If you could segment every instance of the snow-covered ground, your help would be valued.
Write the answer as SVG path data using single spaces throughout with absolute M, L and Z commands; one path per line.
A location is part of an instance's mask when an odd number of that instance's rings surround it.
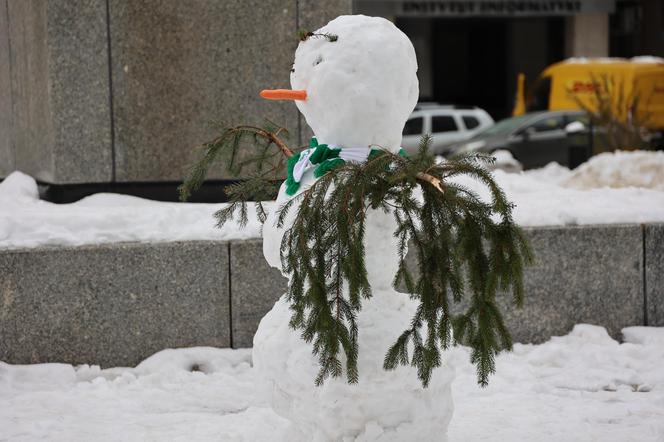
M 285 441 L 288 423 L 266 407 L 255 395 L 250 350 L 192 348 L 161 351 L 136 367 L 100 370 L 96 367 L 53 364 L 14 366 L 0 363 L 0 440 L 103 441 L 185 440 L 250 441 Z M 455 349 L 447 355 L 447 361 L 456 368 L 457 377 L 453 384 L 455 411 L 449 429 L 450 441 L 663 441 L 664 435 L 664 328 L 632 327 L 623 330 L 625 342 L 621 344 L 611 339 L 602 327 L 578 324 L 569 335 L 552 339 L 541 345 L 516 345 L 512 353 L 502 353 L 497 360 L 497 372 L 486 389 L 476 386 L 475 368 L 468 362 L 468 348 Z M 332 419 L 336 416 L 321 416 L 321 419 Z
M 243 229 L 233 222 L 217 230 L 212 214 L 224 204 L 190 204 L 158 202 L 117 194 L 96 194 L 71 204 L 58 205 L 39 200 L 35 180 L 17 171 L 0 184 L 0 249 L 54 245 L 75 245 L 130 241 L 167 241 L 217 239 L 222 240 L 260 237 L 260 224 L 255 216 L 251 217 L 249 225 Z M 553 162 L 544 168 L 517 173 L 494 172 L 496 179 L 516 206 L 514 214 L 516 222 L 524 226 L 624 223 L 664 222 L 664 152 L 620 152 L 599 155 L 572 171 Z M 481 193 L 486 191 L 482 186 L 470 180 L 461 180 Z

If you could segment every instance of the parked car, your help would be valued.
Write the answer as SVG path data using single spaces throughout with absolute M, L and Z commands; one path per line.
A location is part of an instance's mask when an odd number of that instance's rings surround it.
M 519 74 L 517 81 L 517 94 L 513 116 L 517 116 L 529 111 L 583 110 L 581 104 L 595 111 L 598 105 L 596 94 L 607 85 L 613 89 L 605 91 L 615 96 L 611 103 L 612 107 L 611 114 L 618 116 L 625 116 L 632 113 L 643 120 L 643 125 L 652 133 L 664 133 L 664 76 L 664 59 L 659 57 L 641 56 L 630 59 L 614 58 L 574 58 L 550 65 L 540 75 L 527 95 L 524 87 L 525 75 Z M 602 84 L 610 79 L 610 84 Z
M 436 103 L 420 103 L 406 122 L 403 133 L 402 147 L 409 153 L 416 153 L 421 139 L 424 134 L 431 134 L 432 140 L 430 148 L 435 154 L 445 154 L 447 146 L 460 141 L 466 140 L 481 131 L 491 126 L 494 122 L 490 115 L 482 109 L 475 107 L 444 105 Z
M 541 167 L 553 161 L 569 167 L 574 167 L 587 159 L 592 151 L 592 130 L 589 117 L 584 111 L 540 111 L 502 120 L 468 140 L 451 146 L 450 154 L 473 151 L 491 153 L 497 150 L 506 150 L 523 165 L 524 169 Z

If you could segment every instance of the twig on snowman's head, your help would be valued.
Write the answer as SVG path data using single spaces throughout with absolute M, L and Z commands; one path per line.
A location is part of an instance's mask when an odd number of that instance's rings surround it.
M 312 37 L 314 38 L 321 37 L 326 39 L 330 42 L 335 42 L 338 40 L 338 36 L 336 34 L 324 33 L 316 33 L 309 31 L 305 29 L 300 29 L 298 32 L 298 37 L 300 41 L 305 41 Z

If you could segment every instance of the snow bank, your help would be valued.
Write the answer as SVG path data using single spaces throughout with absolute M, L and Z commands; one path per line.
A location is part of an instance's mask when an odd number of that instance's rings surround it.
M 58 205 L 39 200 L 36 182 L 30 177 L 16 171 L 0 184 L 0 249 L 54 245 L 76 245 L 130 241 L 220 240 L 256 238 L 261 236 L 261 227 L 252 208 L 249 224 L 243 230 L 233 221 L 220 229 L 215 228 L 214 212 L 226 206 L 221 204 L 166 203 L 117 194 L 96 194 L 71 204 Z M 664 222 L 664 152 L 618 152 L 599 155 L 572 171 L 554 162 L 543 168 L 516 173 L 507 173 L 501 170 L 494 171 L 494 176 L 516 207 L 514 214 L 516 222 L 523 226 Z M 484 195 L 488 195 L 486 190 L 475 181 L 462 179 L 463 183 Z M 271 209 L 274 203 L 268 203 L 266 208 Z
M 661 345 L 664 349 L 664 327 L 660 328 L 647 327 L 643 326 L 626 327 L 622 331 L 624 341 L 628 343 L 647 345 Z
M 499 169 L 493 172 L 495 179 L 505 192 L 509 200 L 515 204 L 513 215 L 516 222 L 522 226 L 540 226 L 660 222 L 664 222 L 664 191 L 639 187 L 578 189 L 565 187 L 575 172 L 553 162 L 541 169 L 509 174 Z M 489 198 L 489 190 L 473 179 L 463 177 L 455 180 L 474 190 L 484 198 Z M 590 184 L 594 181 L 589 178 L 585 182 Z
M 238 350 L 205 348 L 163 350 L 136 367 L 101 370 L 97 367 L 50 364 L 23 366 L 0 363 L 0 440 L 45 440 L 68 441 L 109 440 L 140 441 L 146 440 L 288 442 L 289 424 L 256 399 L 254 384 L 256 380 L 249 349 Z M 449 440 L 462 442 L 497 440 L 511 441 L 660 441 L 664 439 L 664 328 L 630 327 L 623 330 L 626 342 L 622 344 L 610 339 L 602 327 L 579 325 L 567 336 L 554 338 L 541 345 L 515 345 L 514 352 L 498 355 L 496 372 L 487 388 L 477 387 L 475 370 L 468 360 L 468 348 L 457 348 L 446 357 L 456 368 L 456 379 L 452 384 L 456 411 L 449 427 Z M 321 423 L 343 424 L 343 413 L 320 415 Z M 211 369 L 206 371 L 190 371 L 193 364 Z M 396 394 L 389 402 L 397 402 L 402 399 Z
M 234 222 L 227 223 L 222 229 L 216 229 L 213 214 L 226 204 L 204 204 L 159 202 L 125 195 L 101 193 L 90 196 L 71 204 L 54 204 L 39 199 L 37 185 L 34 179 L 20 172 L 14 172 L 0 183 L 0 249 L 56 245 L 77 245 L 131 241 L 151 242 L 156 241 L 245 239 L 260 236 L 260 224 L 252 208 L 249 224 L 243 230 Z
M 188 441 L 193 440 L 255 441 L 284 440 L 287 423 L 261 404 L 254 395 L 254 380 L 249 350 L 237 350 L 210 348 L 188 348 L 158 352 L 134 368 L 117 368 L 102 370 L 97 366 L 74 366 L 62 364 L 46 364 L 25 366 L 0 363 L 0 440 L 33 440 L 86 441 L 90 440 L 117 441 L 170 440 Z M 203 370 L 191 370 L 195 365 Z
M 521 163 L 515 159 L 510 151 L 504 150 L 497 150 L 492 153 L 492 155 L 495 159 L 495 163 L 489 166 L 489 170 L 501 170 L 510 173 L 514 173 L 522 171 L 523 167 Z
M 640 151 L 626 152 L 619 151 L 612 153 L 603 153 L 593 157 L 587 162 L 581 165 L 570 173 L 569 177 L 562 183 L 565 187 L 578 189 L 613 188 L 620 188 L 637 187 L 664 191 L 664 151 L 654 152 Z
M 486 390 L 472 386 L 473 374 L 469 369 L 458 371 L 453 388 L 456 410 L 449 432 L 451 440 L 464 441 L 494 440 L 515 441 L 559 441 L 563 440 L 586 441 L 656 441 L 664 439 L 664 372 L 661 368 L 664 361 L 664 347 L 649 338 L 661 335 L 664 329 L 643 327 L 644 344 L 619 343 L 611 339 L 602 327 L 578 324 L 569 335 L 555 338 L 541 345 L 515 345 L 513 353 L 504 353 L 497 358 L 497 371 Z M 459 357 L 466 358 L 468 350 L 462 347 Z

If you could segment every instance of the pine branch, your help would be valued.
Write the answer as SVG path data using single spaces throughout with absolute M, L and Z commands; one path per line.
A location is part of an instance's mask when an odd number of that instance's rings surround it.
M 232 174 L 240 174 L 248 167 L 255 180 L 260 178 L 267 184 L 280 178 L 283 171 L 283 158 L 292 156 L 293 152 L 280 137 L 281 134 L 288 135 L 286 130 L 269 121 L 265 128 L 247 125 L 223 128 L 220 136 L 193 149 L 202 152 L 197 161 L 190 165 L 189 170 L 182 185 L 178 188 L 181 200 L 185 201 L 201 186 L 211 167 L 215 164 L 225 159 L 224 165 L 226 171 Z M 252 149 L 258 151 L 256 155 L 244 161 L 239 161 L 240 154 L 243 149 Z M 270 146 L 276 146 L 281 155 L 276 156 L 270 150 Z
M 476 365 L 479 383 L 484 386 L 495 369 L 495 357 L 501 349 L 511 349 L 512 341 L 496 300 L 497 294 L 511 290 L 513 303 L 519 307 L 523 301 L 523 270 L 533 259 L 527 240 L 512 218 L 512 205 L 483 164 L 492 158 L 480 155 L 463 156 L 438 164 L 428 150 L 428 140 L 424 139 L 417 155 L 407 158 L 385 151 L 361 164 L 345 163 L 329 171 L 282 206 L 276 224 L 283 228 L 288 212 L 297 209 L 293 223 L 285 230 L 280 251 L 282 268 L 291 277 L 287 296 L 292 314 L 289 325 L 310 343 L 321 367 L 315 382 L 319 385 L 328 378 L 341 376 L 345 372 L 349 383 L 358 382 L 357 357 L 359 353 L 357 317 L 364 300 L 372 296 L 366 267 L 364 241 L 368 210 L 386 210 L 393 214 L 397 226 L 393 234 L 397 238 L 399 266 L 392 284 L 404 282 L 418 306 L 410 325 L 385 354 L 384 367 L 388 371 L 400 365 L 412 365 L 424 387 L 429 384 L 433 370 L 441 364 L 441 351 L 461 342 L 471 347 L 471 361 Z M 220 224 L 237 216 L 242 224 L 247 221 L 247 201 L 275 192 L 274 167 L 264 167 L 264 159 L 277 154 L 282 161 L 294 154 L 279 138 L 279 129 L 262 129 L 251 126 L 239 126 L 228 130 L 215 142 L 207 144 L 205 154 L 193 171 L 185 190 L 193 189 L 220 152 L 226 152 L 230 167 L 253 165 L 257 171 L 252 178 L 226 188 L 232 203 L 217 214 Z M 457 175 L 466 175 L 484 184 L 490 191 L 490 201 L 483 201 L 477 194 L 449 180 Z M 258 149 L 256 162 L 238 162 L 237 156 L 243 137 L 248 137 Z M 412 241 L 419 275 L 415 278 L 406 266 L 406 249 Z M 468 310 L 455 317 L 450 314 L 450 304 L 461 302 L 468 298 Z

